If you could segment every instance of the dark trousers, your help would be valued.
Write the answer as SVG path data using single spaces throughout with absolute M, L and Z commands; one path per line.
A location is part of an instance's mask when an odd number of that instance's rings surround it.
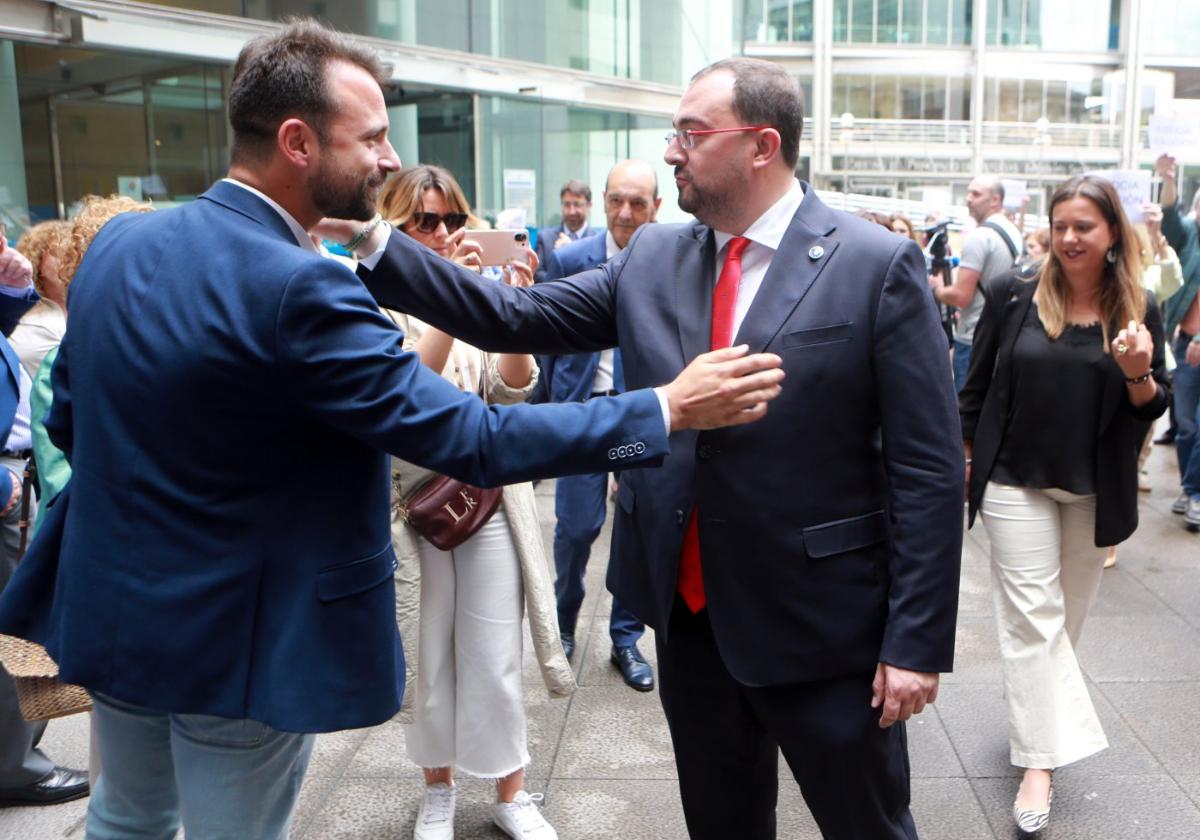
M 660 695 L 671 732 L 686 823 L 692 840 L 775 840 L 778 789 L 778 755 L 781 751 L 824 837 L 833 840 L 916 840 L 917 834 L 909 809 L 909 769 L 905 728 L 900 722 L 887 729 L 878 728 L 879 711 L 870 708 L 872 674 L 782 686 L 747 687 L 734 680 L 720 659 L 706 609 L 695 615 L 677 598 L 670 622 L 667 645 L 657 636 Z
M 556 485 L 556 522 L 553 552 L 556 571 L 556 596 L 559 626 L 562 632 L 574 633 L 585 592 L 584 579 L 592 545 L 600 532 L 605 520 L 609 477 L 607 473 L 596 473 L 560 477 Z M 634 645 L 644 633 L 644 625 L 614 597 L 610 618 L 610 638 L 615 646 Z

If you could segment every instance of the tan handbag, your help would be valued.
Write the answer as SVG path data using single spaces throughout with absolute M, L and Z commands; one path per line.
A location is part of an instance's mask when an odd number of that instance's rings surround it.
M 14 680 L 22 716 L 28 721 L 45 720 L 90 711 L 92 707 L 91 699 L 85 689 L 61 682 L 58 678 L 58 666 L 41 645 L 12 636 L 0 635 L 0 660 Z

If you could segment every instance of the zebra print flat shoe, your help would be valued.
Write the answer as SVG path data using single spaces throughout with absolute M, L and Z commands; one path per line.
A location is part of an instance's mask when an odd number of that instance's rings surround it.
M 1018 808 L 1015 801 L 1013 807 L 1013 817 L 1020 837 L 1027 837 L 1035 835 L 1048 825 L 1050 816 L 1050 809 L 1053 798 L 1053 783 L 1048 792 L 1047 805 L 1045 811 L 1029 809 L 1022 810 Z

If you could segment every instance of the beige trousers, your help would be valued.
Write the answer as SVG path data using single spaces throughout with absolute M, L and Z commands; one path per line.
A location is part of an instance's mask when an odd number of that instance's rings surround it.
M 1106 549 L 1094 545 L 1095 497 L 1078 495 L 1055 489 L 1039 490 L 988 483 L 980 509 L 991 546 L 992 585 L 1009 716 L 1011 762 L 1018 767 L 1051 769 L 1069 764 L 1100 751 L 1108 746 L 1074 654 L 1086 616 L 1098 593 Z

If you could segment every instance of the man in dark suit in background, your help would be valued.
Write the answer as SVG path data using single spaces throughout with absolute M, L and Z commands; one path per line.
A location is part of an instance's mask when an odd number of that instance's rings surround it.
M 71 322 L 53 369 L 54 398 L 45 428 L 73 465 L 73 479 L 52 502 L 30 550 L 0 600 L 0 629 L 45 643 L 65 680 L 89 688 L 104 771 L 89 807 L 88 837 L 173 837 L 182 821 L 187 836 L 283 840 L 317 732 L 368 726 L 390 719 L 399 706 L 405 667 L 395 620 L 387 454 L 393 454 L 474 484 L 499 485 L 550 474 L 652 463 L 666 455 L 669 429 L 759 418 L 778 389 L 779 371 L 737 376 L 776 360 L 712 353 L 668 386 L 584 404 L 494 407 L 462 392 L 402 350 L 402 336 L 345 266 L 320 255 L 306 232 L 326 215 L 369 221 L 349 245 L 383 230 L 374 207 L 378 188 L 400 164 L 387 138 L 388 116 L 379 82 L 388 75 L 372 50 L 309 21 L 300 21 L 248 43 L 235 64 L 229 100 L 233 139 L 230 174 L 196 201 L 173 209 L 117 217 L 98 233 L 71 287 Z
M 24 256 L 10 247 L 0 231 L 0 351 L 5 367 L 0 373 L 0 470 L 0 593 L 4 590 L 17 565 L 19 550 L 23 473 L 31 445 L 29 395 L 32 382 L 6 339 L 21 317 L 38 299 L 32 283 L 32 266 Z M 37 746 L 46 728 L 46 721 L 26 721 L 21 713 L 15 685 L 10 674 L 0 664 L 0 806 L 56 804 L 87 796 L 89 784 L 86 772 L 56 766 Z M 30 499 L 30 518 L 36 508 Z
M 539 228 L 535 248 L 539 263 L 539 268 L 535 270 L 535 281 L 540 282 L 545 280 L 550 256 L 557 249 L 577 241 L 603 234 L 604 230 L 590 226 L 588 219 L 592 206 L 592 193 L 590 187 L 581 180 L 573 179 L 566 182 L 560 190 L 562 220 L 559 225 Z
M 917 246 L 883 228 L 827 207 L 795 176 L 803 108 L 796 80 L 777 64 L 738 57 L 718 62 L 695 75 L 676 112 L 665 158 L 674 168 L 680 207 L 699 219 L 690 225 L 643 225 L 624 251 L 597 270 L 520 290 L 481 281 L 468 271 L 418 264 L 414 248 L 397 236 L 368 283 L 383 300 L 489 350 L 592 351 L 619 345 L 628 386 L 667 380 L 695 355 L 730 342 L 781 353 L 788 383 L 763 420 L 752 427 L 672 435 L 672 453 L 661 468 L 621 476 L 608 585 L 623 605 L 656 629 L 660 694 L 672 736 L 686 821 L 693 838 L 774 839 L 778 754 L 781 750 L 824 836 L 848 840 L 911 840 L 917 836 L 909 808 L 909 778 L 904 721 L 935 699 L 940 674 L 952 665 L 962 532 L 963 459 L 946 346 Z
M 608 472 L 561 477 L 556 483 L 556 520 L 554 548 L 558 618 L 564 648 L 569 659 L 574 650 L 577 618 L 585 593 L 584 578 L 591 547 L 604 524 L 608 491 Z M 554 280 L 598 267 L 624 249 L 640 225 L 654 221 L 661 200 L 653 167 L 644 161 L 628 160 L 616 164 L 608 175 L 603 199 L 608 227 L 607 233 L 566 245 L 550 255 L 546 280 Z M 540 385 L 554 402 L 580 401 L 624 392 L 624 380 L 619 349 L 613 348 L 598 352 L 542 357 Z M 644 624 L 614 598 L 609 625 L 612 648 L 609 659 L 619 669 L 626 684 L 640 692 L 653 689 L 653 670 L 636 646 L 644 631 Z

